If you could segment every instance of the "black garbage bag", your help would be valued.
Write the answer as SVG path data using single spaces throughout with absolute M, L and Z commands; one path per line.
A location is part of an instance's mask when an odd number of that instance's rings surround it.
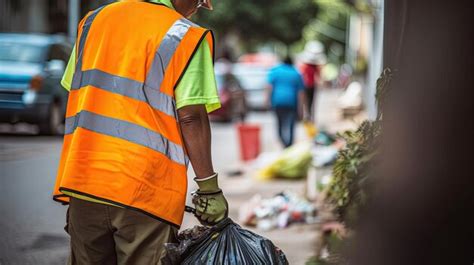
M 278 248 L 269 240 L 241 227 L 228 218 L 209 228 L 202 226 L 197 226 L 191 229 L 185 230 L 178 235 L 179 243 L 174 243 L 166 244 L 166 255 L 162 260 L 163 264 L 167 265 L 184 264 L 201 264 L 212 265 L 216 264 L 227 265 L 245 265 L 249 264 L 282 265 L 289 264 L 283 252 Z

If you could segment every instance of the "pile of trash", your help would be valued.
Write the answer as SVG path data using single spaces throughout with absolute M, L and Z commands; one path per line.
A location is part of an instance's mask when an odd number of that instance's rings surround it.
M 311 152 L 311 143 L 305 142 L 301 142 L 285 149 L 282 153 L 276 154 L 267 154 L 263 153 L 257 160 L 256 163 L 264 166 L 257 173 L 257 179 L 265 180 L 277 177 L 295 179 L 305 177 L 313 159 Z
M 307 200 L 289 191 L 285 191 L 277 194 L 274 197 L 265 199 L 258 194 L 253 197 L 239 209 L 239 221 L 243 224 L 249 226 L 254 226 L 265 231 L 277 228 L 284 228 L 293 223 L 304 223 L 309 224 L 317 222 L 317 211 L 315 206 Z
M 308 170 L 311 166 L 316 167 L 324 167 L 332 165 L 336 161 L 339 151 L 343 148 L 345 144 L 344 140 L 323 130 L 318 131 L 308 124 L 307 133 L 312 136 L 310 141 L 306 141 L 300 142 L 289 147 L 280 152 L 269 152 L 261 153 L 252 166 L 256 169 L 256 178 L 260 180 L 267 180 L 275 178 L 298 179 L 306 177 Z
M 244 229 L 230 219 L 226 218 L 214 226 L 210 227 L 200 226 L 184 230 L 178 234 L 178 243 L 171 243 L 165 244 L 166 254 L 162 260 L 162 264 L 167 265 L 190 264 L 217 264 L 228 265 L 239 264 L 246 265 L 257 264 L 284 265 L 288 264 L 285 254 L 269 240 L 250 231 Z
M 320 131 L 314 138 L 314 144 L 311 150 L 312 158 L 312 165 L 315 167 L 323 167 L 332 165 L 336 160 L 338 156 L 339 151 L 345 146 L 345 142 L 341 139 L 336 136 L 329 133 L 325 131 Z

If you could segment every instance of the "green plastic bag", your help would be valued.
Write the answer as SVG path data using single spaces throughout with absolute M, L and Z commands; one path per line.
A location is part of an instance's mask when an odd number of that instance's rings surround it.
M 260 179 L 267 179 L 275 177 L 288 178 L 301 178 L 306 177 L 307 172 L 311 164 L 312 159 L 311 148 L 311 143 L 307 142 L 302 142 L 286 148 L 281 155 L 271 164 L 260 171 L 258 177 Z

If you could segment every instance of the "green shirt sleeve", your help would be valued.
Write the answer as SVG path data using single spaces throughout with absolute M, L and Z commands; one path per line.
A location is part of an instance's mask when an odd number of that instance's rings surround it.
M 212 57 L 209 45 L 207 41 L 203 41 L 198 48 L 180 82 L 175 90 L 175 96 L 177 109 L 190 105 L 205 104 L 208 112 L 218 109 L 221 105 L 218 95 L 215 77 Z M 75 70 L 76 54 L 74 45 L 74 47 L 61 82 L 61 84 L 66 90 L 70 91 L 73 77 Z
M 73 75 L 75 71 L 76 54 L 75 49 L 76 49 L 75 44 L 72 51 L 72 52 L 63 76 L 61 81 L 61 85 L 68 91 L 70 91 L 73 77 Z
M 218 95 L 213 63 L 213 60 L 208 42 L 207 41 L 203 41 L 198 48 L 194 56 L 191 60 L 188 67 L 175 91 L 176 104 L 178 109 L 190 105 L 204 104 L 208 112 L 218 109 L 221 105 Z

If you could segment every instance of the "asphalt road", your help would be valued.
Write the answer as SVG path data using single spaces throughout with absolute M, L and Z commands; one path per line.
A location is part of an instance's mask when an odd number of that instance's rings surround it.
M 51 194 L 54 184 L 55 176 L 62 143 L 62 137 L 40 137 L 27 135 L 9 134 L 11 135 L 0 134 L 0 236 L 0 264 L 65 264 L 68 256 L 69 240 L 64 230 L 66 207 L 54 202 L 51 198 Z

